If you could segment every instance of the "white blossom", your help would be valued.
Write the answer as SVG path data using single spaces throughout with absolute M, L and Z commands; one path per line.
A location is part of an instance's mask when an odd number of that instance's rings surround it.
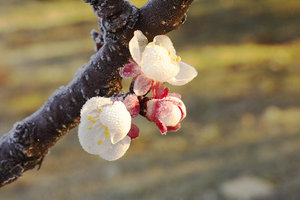
M 98 155 L 103 158 L 110 161 L 118 159 L 124 155 L 130 145 L 131 139 L 127 135 L 131 127 L 131 117 L 125 106 L 121 101 L 117 101 L 113 102 L 110 98 L 98 97 L 93 97 L 85 103 L 81 111 L 81 117 L 78 132 L 79 139 L 80 143 L 84 150 L 89 153 Z
M 181 61 L 180 57 L 176 55 L 176 51 L 171 41 L 168 36 L 163 35 L 159 35 L 154 38 L 153 42 L 148 43 L 148 41 L 141 31 L 138 30 L 134 32 L 134 36 L 129 43 L 129 49 L 132 57 L 135 62 L 141 67 L 141 71 L 145 74 L 146 77 L 152 80 L 159 82 L 167 82 L 173 85 L 183 85 L 189 82 L 197 76 L 197 72 L 195 68 Z

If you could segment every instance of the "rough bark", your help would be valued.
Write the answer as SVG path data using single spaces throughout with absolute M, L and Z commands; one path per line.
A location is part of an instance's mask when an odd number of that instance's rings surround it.
M 142 30 L 151 41 L 155 35 L 164 34 L 178 27 L 185 19 L 185 14 L 192 0 L 151 0 L 143 7 L 140 10 L 125 0 L 85 0 L 85 2 L 90 4 L 98 18 L 100 33 L 93 32 L 92 34 L 96 43 L 97 50 L 96 54 L 92 56 L 89 62 L 80 67 L 74 78 L 68 85 L 57 90 L 40 109 L 22 121 L 16 123 L 12 129 L 0 139 L 0 187 L 13 181 L 22 175 L 25 171 L 41 165 L 43 159 L 51 147 L 72 128 L 73 128 L 79 123 L 80 110 L 83 104 L 90 98 L 96 96 L 111 96 L 119 93 L 121 88 L 121 79 L 118 72 L 123 65 L 128 62 L 130 55 L 128 49 L 128 42 L 132 38 L 134 30 Z

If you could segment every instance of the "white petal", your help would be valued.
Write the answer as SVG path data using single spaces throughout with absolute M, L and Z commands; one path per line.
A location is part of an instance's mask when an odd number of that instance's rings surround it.
M 171 58 L 166 49 L 157 45 L 153 45 L 155 46 L 151 45 L 147 45 L 143 54 L 142 63 L 141 67 L 144 74 L 149 78 L 153 80 L 161 82 L 165 82 L 176 76 L 179 71 L 179 65 L 172 62 Z
M 172 42 L 168 36 L 164 35 L 159 35 L 155 37 L 154 40 L 153 40 L 156 45 L 161 45 L 169 51 L 170 49 L 171 55 L 171 56 L 175 56 L 176 55 L 176 51 L 174 47 Z
M 173 96 L 169 96 L 165 98 L 168 99 L 169 99 L 173 101 L 177 102 L 181 104 L 179 107 L 180 107 L 183 113 L 182 119 L 186 117 L 186 107 L 182 100 L 179 98 Z
M 167 114 L 168 115 L 163 115 L 160 120 L 162 121 L 165 126 L 174 126 L 178 124 L 180 122 L 181 118 L 182 115 L 180 110 L 177 106 L 173 105 L 172 106 L 172 111 Z
M 144 49 L 148 43 L 148 39 L 145 36 L 141 31 L 138 30 L 134 32 L 134 37 L 130 40 L 129 45 L 129 50 L 133 59 L 140 65 L 142 57 L 142 53 L 144 50 Z
M 106 160 L 111 161 L 116 160 L 123 156 L 129 148 L 131 141 L 130 137 L 126 136 L 126 137 L 117 143 L 115 144 L 113 144 L 109 141 L 111 140 L 107 140 L 102 144 L 103 146 L 104 151 L 99 152 L 99 156 Z
M 92 113 L 94 112 L 98 112 L 98 109 L 105 105 L 109 105 L 113 103 L 112 102 L 110 98 L 100 97 L 94 97 L 90 99 L 83 105 L 83 106 L 81 110 L 81 118 L 86 117 Z
M 85 119 L 81 119 L 81 121 L 79 125 L 78 132 L 79 141 L 81 145 L 84 150 L 91 154 L 99 154 L 99 153 L 101 150 L 101 145 L 100 145 L 97 143 L 101 140 L 102 142 L 105 138 L 104 132 L 104 128 L 100 128 L 100 125 L 95 123 L 93 127 L 94 128 L 90 130 L 89 127 L 92 127 L 91 122 Z
M 197 72 L 195 68 L 183 62 L 179 62 L 180 70 L 178 74 L 174 77 L 167 81 L 169 83 L 173 85 L 175 85 L 180 86 L 185 84 L 189 82 L 196 77 L 198 73 Z
M 130 114 L 127 110 L 125 104 L 120 101 L 116 101 L 111 105 L 103 106 L 100 115 L 100 119 L 104 126 L 107 126 L 110 135 L 111 141 L 114 144 L 118 142 L 126 136 L 130 129 L 131 125 L 131 118 Z
M 134 92 L 137 96 L 141 96 L 146 94 L 151 88 L 152 84 L 152 80 L 147 78 L 147 77 L 143 75 L 139 75 L 141 76 L 138 76 L 134 83 L 134 87 L 133 88 Z

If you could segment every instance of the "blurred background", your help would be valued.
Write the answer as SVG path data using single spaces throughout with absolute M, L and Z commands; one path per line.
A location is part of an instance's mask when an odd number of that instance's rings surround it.
M 53 147 L 44 161 L 41 169 L 28 171 L 17 181 L 0 189 L 0 199 L 7 200 L 51 200 L 55 199 L 74 200 L 80 199 L 131 200 L 147 199 L 151 200 L 170 199 L 174 200 L 255 199 L 300 199 L 300 11 L 300 0 L 195 0 L 188 13 L 188 19 L 181 28 L 169 34 L 178 52 L 184 61 L 196 67 L 199 73 L 198 77 L 192 82 L 182 87 L 172 87 L 173 91 L 182 94 L 187 107 L 188 113 L 180 131 L 161 136 L 157 128 L 142 118 L 135 120 L 141 130 L 140 138 L 132 142 L 131 147 L 123 158 L 114 162 L 108 162 L 83 151 L 78 141 L 76 128 L 64 137 Z M 79 0 L 25 0 L 0 0 L 0 135 L 10 130 L 14 123 L 31 114 L 45 102 L 54 90 L 70 81 L 78 68 L 88 61 L 93 52 L 93 44 L 90 34 L 91 29 L 97 29 L 97 21 L 90 7 Z M 135 0 L 136 6 L 141 6 L 147 1 Z

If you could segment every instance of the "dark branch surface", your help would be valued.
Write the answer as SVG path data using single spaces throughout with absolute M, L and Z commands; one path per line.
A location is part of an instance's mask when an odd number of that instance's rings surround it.
M 142 30 L 150 41 L 155 35 L 164 34 L 178 27 L 185 20 L 185 13 L 192 0 L 150 0 L 143 8 L 139 9 L 124 0 L 85 0 L 85 2 L 90 4 L 98 18 L 100 33 L 92 32 L 93 37 L 96 43 L 97 53 L 91 57 L 90 61 L 79 69 L 74 78 L 68 85 L 57 90 L 41 108 L 33 114 L 22 121 L 15 124 L 12 130 L 3 136 L 0 140 L 0 187 L 13 181 L 22 175 L 25 171 L 41 165 L 42 162 L 49 149 L 64 135 L 79 123 L 80 110 L 84 103 L 90 98 L 96 96 L 110 96 L 118 94 L 121 89 L 121 79 L 118 72 L 120 67 L 127 63 L 130 56 L 128 49 L 128 42 L 132 38 L 134 30 Z
M 137 23 L 135 28 L 145 33 L 149 40 L 152 40 L 156 35 L 165 34 L 179 27 L 183 23 L 185 22 L 186 18 L 186 13 L 189 7 L 193 0 L 150 0 L 145 6 L 141 8 L 140 18 Z

